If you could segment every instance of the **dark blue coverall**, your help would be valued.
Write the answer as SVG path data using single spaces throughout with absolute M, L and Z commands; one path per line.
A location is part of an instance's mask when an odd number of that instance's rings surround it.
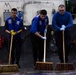
M 47 17 L 43 20 L 39 17 L 41 16 L 37 16 L 33 18 L 32 23 L 30 30 L 31 35 L 31 39 L 33 50 L 33 54 L 34 62 L 34 66 L 38 58 L 39 61 L 41 61 L 43 60 L 43 55 L 44 51 L 43 47 L 44 49 L 44 40 L 34 34 L 37 32 L 39 32 L 39 35 L 40 33 L 43 37 L 44 35 L 44 31 L 46 27 L 47 24 L 48 26 L 48 17 L 46 16 Z
M 21 51 L 22 42 L 21 37 L 21 33 L 17 33 L 15 36 L 14 34 L 12 47 L 11 59 L 11 63 L 14 64 L 16 62 L 16 64 L 20 65 L 19 64 L 19 62 Z M 14 30 L 16 32 L 20 30 L 21 28 L 23 31 L 23 20 L 17 17 L 15 18 L 17 19 L 13 20 L 12 17 L 9 17 L 5 22 L 5 30 L 12 31 L 10 30 Z M 9 41 L 8 39 L 9 43 L 9 47 L 10 49 L 10 44 L 11 34 L 8 34 L 8 37 Z M 16 61 L 15 61 L 15 60 L 16 60 Z
M 63 62 L 63 47 L 62 43 L 63 45 L 62 36 L 62 31 L 60 31 L 60 29 L 62 26 L 63 25 L 67 26 L 66 27 L 65 32 L 64 30 L 65 36 L 64 34 L 65 38 L 65 61 L 67 62 L 68 61 L 68 57 L 71 47 L 71 39 L 70 30 L 69 30 L 73 25 L 72 17 L 70 13 L 66 11 L 62 16 L 59 12 L 58 12 L 54 14 L 52 21 L 52 25 L 55 31 L 56 44 L 58 48 L 58 53 L 60 61 Z

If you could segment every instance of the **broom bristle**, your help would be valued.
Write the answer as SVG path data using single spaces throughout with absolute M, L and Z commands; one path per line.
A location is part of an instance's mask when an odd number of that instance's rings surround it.
M 19 72 L 18 66 L 14 64 L 15 65 L 0 65 L 0 73 L 9 72 Z
M 75 70 L 73 64 L 74 63 L 58 63 L 56 66 L 55 70 L 60 70 L 58 71 L 65 70 Z
M 38 70 L 53 70 L 53 62 L 36 62 L 36 64 L 35 69 Z

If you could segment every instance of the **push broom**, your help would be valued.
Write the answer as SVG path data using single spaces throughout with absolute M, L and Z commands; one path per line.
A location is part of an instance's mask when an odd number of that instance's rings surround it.
M 15 64 L 11 64 L 11 57 L 12 47 L 13 39 L 13 35 L 11 35 L 11 39 L 10 48 L 9 56 L 8 65 L 2 64 L 4 65 L 0 65 L 0 73 L 13 72 L 19 72 L 18 66 Z
M 36 62 L 36 64 L 35 69 L 38 70 L 53 70 L 53 62 L 45 62 L 46 58 L 46 40 L 44 40 L 44 58 L 43 62 Z M 44 32 L 44 36 L 46 37 L 46 32 Z
M 74 68 L 73 63 L 66 63 L 65 60 L 65 51 L 64 38 L 64 31 L 62 31 L 63 44 L 63 57 L 64 63 L 57 63 L 55 70 L 63 71 L 63 70 L 67 71 L 70 70 L 74 70 Z

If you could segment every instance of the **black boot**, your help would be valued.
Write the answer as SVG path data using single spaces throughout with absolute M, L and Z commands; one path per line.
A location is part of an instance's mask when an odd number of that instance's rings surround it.
M 65 59 L 66 64 L 68 61 L 69 63 L 69 60 L 67 56 Z
M 17 64 L 18 68 L 21 68 L 19 64 Z
M 36 64 L 36 60 L 34 60 L 34 67 Z
M 59 57 L 61 63 L 64 63 L 63 58 L 61 57 Z
M 16 61 L 16 63 L 18 67 L 19 68 L 20 68 L 19 61 Z
M 15 58 L 11 59 L 11 64 L 14 64 L 15 59 L 13 59 Z

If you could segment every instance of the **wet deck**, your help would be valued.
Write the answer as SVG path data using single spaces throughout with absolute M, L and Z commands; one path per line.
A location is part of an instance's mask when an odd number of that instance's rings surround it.
M 53 66 L 54 70 L 52 71 L 44 71 L 34 70 L 33 61 L 32 52 L 32 48 L 30 40 L 30 38 L 27 34 L 26 37 L 27 35 L 26 39 L 24 35 L 23 37 L 23 41 L 22 50 L 20 61 L 20 68 L 21 66 L 20 71 L 19 73 L 15 73 L 7 74 L 5 75 L 76 75 L 76 70 L 75 71 L 55 71 L 56 63 L 60 62 L 58 56 L 56 51 L 55 53 L 50 50 L 49 49 L 46 61 L 51 62 L 55 63 L 54 64 Z M 8 52 L 6 46 L 5 46 L 1 49 L 0 50 L 0 61 L 4 62 L 2 63 L 7 63 L 8 61 Z M 70 53 L 69 58 L 69 63 L 73 63 L 75 68 L 76 69 L 76 47 L 74 46 L 73 46 Z M 24 32 L 25 34 L 28 32 Z M 6 74 L 1 74 L 4 75 Z

